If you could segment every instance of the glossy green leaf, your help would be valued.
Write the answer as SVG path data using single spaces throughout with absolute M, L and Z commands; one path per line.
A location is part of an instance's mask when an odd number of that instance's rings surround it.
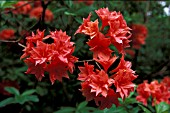
M 5 90 L 10 93 L 16 95 L 20 95 L 19 91 L 17 91 L 19 90 L 13 87 L 5 87 Z
M 151 111 L 147 109 L 147 108 L 142 105 L 138 104 L 145 113 L 151 113 Z
M 64 107 L 59 110 L 52 113 L 75 113 L 75 108 L 71 107 Z
M 85 102 L 82 102 L 78 105 L 77 110 L 81 110 L 82 108 L 87 107 L 85 106 L 89 103 L 87 101 L 83 101 Z
M 23 96 L 30 95 L 36 92 L 36 90 L 34 89 L 30 89 L 32 90 L 28 90 L 22 93 L 21 95 Z
M 1 101 L 0 103 L 0 107 L 4 107 L 5 106 L 13 103 L 14 102 L 14 98 L 12 97 L 10 97 L 6 99 Z
M 74 13 L 65 11 L 64 14 L 67 15 L 72 16 L 76 16 L 76 14 Z
M 170 112 L 170 105 L 164 102 L 162 102 L 160 103 L 155 106 L 156 110 L 156 113 L 168 113 L 169 110 Z

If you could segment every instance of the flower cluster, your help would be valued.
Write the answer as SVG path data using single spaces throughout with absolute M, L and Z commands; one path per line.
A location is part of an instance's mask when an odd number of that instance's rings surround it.
M 148 33 L 146 26 L 145 26 L 141 24 L 132 24 L 131 26 L 132 30 L 132 34 L 131 38 L 132 42 L 132 48 L 136 49 L 140 49 L 141 45 L 145 44 L 145 40 L 147 36 L 147 31 Z
M 32 7 L 29 3 L 28 5 L 26 1 L 18 1 L 17 3 L 13 5 L 16 9 L 12 12 L 15 14 L 28 14 L 32 8 Z M 26 4 L 26 5 L 25 6 L 25 4 Z M 19 8 L 18 9 L 18 7 L 19 7 Z
M 44 73 L 45 71 L 49 73 L 51 82 L 52 82 L 52 85 L 56 79 L 57 80 L 62 81 L 62 77 L 70 78 L 69 77 L 67 73 L 68 69 L 71 73 L 73 72 L 74 64 L 77 60 L 77 58 L 71 55 L 74 51 L 74 49 L 73 42 L 70 42 L 70 38 L 67 34 L 66 36 L 66 32 L 58 31 L 50 32 L 50 35 L 46 35 L 48 36 L 44 37 L 44 31 L 40 32 L 42 31 L 37 30 L 37 34 L 32 33 L 32 36 L 30 36 L 26 37 L 27 41 L 25 49 L 24 50 L 23 49 L 24 53 L 21 57 L 21 59 L 25 58 L 24 62 L 28 65 L 28 70 L 25 72 L 28 74 L 35 74 L 36 78 L 39 80 L 41 80 L 43 76 L 44 78 Z M 53 39 L 53 43 L 49 44 L 42 41 L 45 39 L 49 39 L 49 38 Z
M 5 40 L 6 40 L 10 39 L 14 37 L 15 31 L 12 29 L 5 29 L 1 31 L 0 32 L 0 39 Z
M 41 18 L 42 12 L 43 12 L 43 8 L 40 6 L 36 7 L 35 8 L 31 10 L 30 15 L 31 18 L 36 18 L 37 19 Z M 46 9 L 45 14 L 45 21 L 52 21 L 54 17 L 52 12 L 48 9 Z
M 139 94 L 136 98 L 137 101 L 141 102 L 145 105 L 147 106 L 147 101 L 150 96 L 152 97 L 152 106 L 156 105 L 154 104 L 159 104 L 161 102 L 165 102 L 169 104 L 170 104 L 170 77 L 165 77 L 161 82 L 160 84 L 157 80 L 152 81 L 150 84 L 146 81 L 145 81 L 141 84 L 138 85 L 137 89 L 137 93 Z
M 34 1 L 34 2 L 33 6 L 28 3 L 28 1 L 18 1 L 17 3 L 13 5 L 15 9 L 15 10 L 12 11 L 14 15 L 15 14 L 22 14 L 26 15 L 29 14 L 30 16 L 30 18 L 34 18 L 38 19 L 42 17 L 41 16 L 43 11 L 43 9 L 41 5 L 41 1 Z M 48 9 L 46 9 L 45 14 L 45 21 L 52 21 L 54 17 L 53 13 Z M 10 8 L 6 9 L 6 10 L 10 10 L 8 9 Z
M 78 80 L 82 81 L 81 86 L 82 86 L 81 90 L 84 97 L 85 96 L 87 101 L 93 100 L 94 99 L 96 103 L 96 105 L 100 106 L 100 109 L 109 108 L 113 105 L 111 104 L 119 105 L 118 98 L 120 97 L 123 99 L 128 96 L 130 92 L 134 90 L 134 86 L 136 85 L 131 82 L 137 77 L 135 73 L 131 68 L 131 62 L 125 61 L 124 58 L 124 48 L 128 47 L 129 45 L 129 39 L 131 35 L 130 30 L 129 32 L 130 29 L 127 25 L 121 13 L 119 11 L 118 13 L 114 11 L 113 12 L 108 10 L 108 8 L 102 8 L 100 9 L 95 11 L 100 18 L 102 22 L 102 25 L 100 29 L 98 25 L 99 24 L 98 19 L 94 21 L 90 21 L 90 19 L 92 15 L 90 12 L 89 16 L 85 19 L 83 19 L 83 23 L 79 27 L 75 34 L 80 33 L 82 33 L 90 36 L 90 40 L 86 43 L 90 46 L 90 49 L 93 53 L 93 60 L 97 63 L 98 63 L 103 67 L 100 70 L 96 69 L 93 65 L 89 65 L 89 64 L 85 62 L 83 67 L 79 67 L 80 72 L 79 75 Z M 122 55 L 122 56 L 118 65 L 116 68 L 110 71 L 108 70 L 109 68 L 118 58 L 116 55 L 112 55 L 113 52 L 109 47 L 112 43 Z M 108 25 L 110 29 L 107 29 L 106 34 L 102 33 L 107 27 Z M 110 76 L 107 74 L 110 73 Z M 113 89 L 115 88 L 116 90 Z

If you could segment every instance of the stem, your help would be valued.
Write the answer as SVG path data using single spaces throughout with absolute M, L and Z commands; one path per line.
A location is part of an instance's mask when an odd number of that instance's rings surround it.
M 91 60 L 87 60 L 77 61 L 76 63 L 89 62 L 95 61 L 92 59 Z
M 26 48 L 26 46 L 22 45 L 24 44 L 18 43 L 18 45 L 24 48 Z
M 75 62 L 78 63 L 89 62 L 95 62 L 95 63 L 100 70 L 102 70 L 102 69 L 99 64 L 99 63 L 92 59 L 90 60 L 85 60 Z
M 20 41 L 22 39 L 17 39 L 19 40 L 10 40 L 12 41 L 8 40 L 0 40 L 0 42 L 8 42 L 15 43 Z
M 41 25 L 40 30 L 44 30 L 45 26 L 44 27 L 45 23 L 45 14 L 47 7 L 50 3 L 51 1 L 50 0 L 45 4 L 44 0 L 41 0 L 41 5 L 43 9 L 41 18 L 42 26 Z
M 98 67 L 101 71 L 102 70 L 98 63 L 98 62 L 95 61 L 95 63 Z

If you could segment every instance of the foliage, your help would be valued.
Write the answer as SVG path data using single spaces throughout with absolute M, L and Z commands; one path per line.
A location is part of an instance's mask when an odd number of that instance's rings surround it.
M 102 26 L 102 22 L 95 12 L 95 10 L 108 7 L 109 11 L 121 12 L 129 27 L 133 25 L 144 25 L 147 29 L 147 33 L 146 40 L 142 40 L 146 44 L 140 44 L 140 48 L 133 48 L 133 41 L 130 43 L 131 47 L 126 49 L 131 51 L 126 53 L 125 60 L 132 61 L 132 68 L 137 73 L 138 77 L 134 81 L 136 87 L 146 79 L 150 83 L 155 80 L 161 82 L 164 77 L 170 75 L 170 58 L 169 54 L 170 48 L 170 20 L 170 15 L 163 10 L 170 8 L 170 1 L 142 1 L 138 0 L 134 1 L 123 1 L 119 0 L 113 1 L 106 0 L 102 1 L 83 2 L 67 0 L 43 0 L 35 2 L 34 0 L 24 1 L 26 6 L 30 4 L 31 8 L 27 7 L 21 10 L 15 7 L 19 0 L 12 1 L 7 0 L 5 1 L 0 1 L 0 69 L 0 112 L 11 112 L 15 109 L 16 112 L 25 113 L 29 112 L 54 113 L 122 113 L 130 113 L 128 112 L 137 113 L 141 112 L 152 113 L 170 113 L 170 105 L 164 102 L 152 106 L 152 94 L 147 100 L 147 106 L 137 101 L 136 98 L 139 95 L 136 90 L 130 93 L 128 97 L 124 99 L 118 98 L 120 106 L 116 106 L 113 104 L 111 108 L 106 108 L 103 110 L 99 110 L 94 101 L 86 101 L 79 89 L 81 89 L 81 82 L 77 80 L 79 72 L 78 67 L 84 67 L 84 60 L 89 60 L 93 59 L 93 52 L 89 51 L 89 47 L 86 42 L 88 42 L 90 37 L 88 35 L 80 34 L 75 35 L 76 31 L 83 22 L 83 18 L 87 18 L 90 12 L 92 14 L 91 21 L 99 20 L 99 26 Z M 40 83 L 33 75 L 25 73 L 28 68 L 20 58 L 23 53 L 24 46 L 26 45 L 26 37 L 31 36 L 31 32 L 35 33 L 37 29 L 42 30 L 47 29 L 43 32 L 46 37 L 49 33 L 49 31 L 57 31 L 61 30 L 71 37 L 70 40 L 75 45 L 73 56 L 78 57 L 80 62 L 75 63 L 74 73 L 68 72 L 69 79 L 63 78 L 62 83 L 56 80 L 52 86 L 47 72 L 44 73 L 45 77 L 43 77 Z M 40 11 L 41 17 L 30 17 L 30 11 L 35 7 L 42 7 L 43 10 L 48 9 L 48 13 Z M 114 69 L 119 63 L 121 56 L 112 44 L 109 48 L 116 51 L 112 55 L 120 56 L 116 61 L 116 63 L 112 64 L 108 69 L 109 71 Z M 92 61 L 88 61 L 89 65 L 94 65 L 95 69 L 99 67 Z M 44 40 L 44 43 L 50 44 L 52 40 Z M 103 30 L 108 31 L 109 27 Z M 107 32 L 101 32 L 105 35 Z M 111 73 L 108 73 L 110 78 Z M 140 33 L 136 33 L 138 36 Z M 115 89 L 117 88 L 113 87 L 111 88 Z M 8 31 L 12 29 L 13 31 Z M 4 32 L 3 30 L 8 30 Z M 28 13 L 21 12 L 23 11 Z

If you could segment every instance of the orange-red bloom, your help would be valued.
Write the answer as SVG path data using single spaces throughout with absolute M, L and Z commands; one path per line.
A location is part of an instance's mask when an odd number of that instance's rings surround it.
M 100 29 L 98 25 L 98 20 L 93 21 L 95 22 L 90 21 L 91 16 L 91 12 L 89 15 L 86 19 L 83 19 L 83 23 L 79 27 L 75 34 L 80 33 L 82 33 L 90 36 L 90 40 L 86 43 L 90 46 L 90 49 L 93 53 L 93 57 L 94 61 L 98 62 L 97 66 L 100 70 L 95 69 L 93 65 L 89 65 L 86 63 L 83 65 L 86 67 L 79 67 L 80 71 L 80 73 L 78 79 L 82 81 L 81 85 L 82 89 L 81 88 L 82 94 L 87 98 L 85 99 L 89 101 L 94 99 L 96 103 L 96 105 L 100 106 L 100 109 L 109 108 L 114 104 L 119 105 L 118 98 L 119 96 L 123 99 L 129 95 L 131 91 L 134 91 L 135 84 L 132 83 L 133 80 L 137 78 L 137 76 L 135 76 L 135 72 L 131 68 L 131 62 L 125 61 L 124 58 L 124 48 L 128 47 L 129 45 L 131 33 L 129 32 L 130 28 L 127 25 L 120 12 L 111 12 L 106 8 L 102 8 L 98 10 L 96 10 L 97 15 L 99 16 L 102 21 L 102 25 Z M 109 72 L 108 71 L 109 67 L 115 62 L 118 57 L 112 55 L 113 52 L 109 47 L 112 43 L 122 55 L 122 57 L 119 64 L 116 68 Z M 112 90 L 112 86 L 116 88 L 116 91 Z M 104 29 L 107 25 L 109 29 Z M 111 76 L 108 75 L 107 72 L 111 74 Z
M 37 19 L 41 18 L 43 10 L 43 8 L 41 7 L 37 7 L 33 9 L 32 9 L 30 13 L 29 14 L 31 18 L 36 18 Z M 52 21 L 54 17 L 52 12 L 48 9 L 46 9 L 45 16 L 45 21 Z
M 125 53 L 128 54 L 133 58 L 135 57 L 135 51 L 131 49 L 125 49 Z
M 102 35 L 105 37 L 110 40 L 111 43 L 116 47 L 119 52 L 120 53 L 125 54 L 124 49 L 130 46 L 129 44 L 130 40 L 129 39 L 131 35 L 130 30 L 131 29 L 127 26 L 126 22 L 123 17 L 121 13 L 119 11 L 118 13 L 114 11 L 109 11 L 108 8 L 102 8 L 98 10 L 96 10 L 97 15 L 99 16 L 102 21 L 102 25 L 100 29 L 99 30 L 98 24 L 98 20 L 97 20 L 93 22 L 90 21 L 91 13 L 89 15 L 87 18 L 88 19 L 83 19 L 83 23 L 82 24 L 78 29 L 75 34 L 80 33 L 82 33 L 90 36 L 91 39 L 102 36 L 101 33 L 102 32 L 106 29 L 103 29 L 107 26 L 109 26 L 109 28 L 106 32 L 106 35 Z M 98 41 L 97 41 L 93 44 L 97 44 Z M 90 39 L 89 42 L 91 41 Z
M 140 49 L 141 45 L 145 44 L 145 40 L 147 36 L 147 31 L 148 33 L 146 26 L 139 24 L 133 24 L 131 25 L 132 31 L 132 37 L 131 35 L 132 43 L 132 47 L 136 49 Z
M 145 82 L 144 80 L 144 83 L 138 85 L 137 89 L 137 93 L 139 94 L 136 98 L 137 101 L 141 102 L 145 105 L 147 105 L 147 101 L 150 96 L 152 97 L 152 106 L 153 106 L 160 103 L 161 102 L 165 102 L 169 104 L 170 104 L 170 90 L 167 89 L 169 88 L 165 86 L 167 85 L 162 82 L 160 83 L 159 84 L 157 80 L 152 81 L 149 85 L 146 80 Z
M 170 77 L 168 76 L 166 76 L 166 78 L 165 76 L 161 82 L 163 84 L 170 90 Z
M 13 11 L 14 14 L 28 14 L 30 12 L 31 8 L 32 8 L 30 4 L 24 5 L 24 4 L 26 4 L 27 2 L 26 1 L 19 1 L 19 2 L 17 2 L 16 4 L 14 4 L 14 6 L 17 9 Z M 23 5 L 24 5 L 24 6 Z
M 145 105 L 147 106 L 147 101 L 150 95 L 150 92 L 149 92 L 144 89 L 150 85 L 146 82 L 148 81 L 144 81 L 143 83 L 138 85 L 137 90 L 138 95 L 139 94 L 136 98 L 137 101 L 141 102 Z
M 48 34 L 45 38 L 44 35 L 44 31 L 40 32 L 42 31 L 37 30 L 37 34 L 32 33 L 32 36 L 27 37 L 27 45 L 25 49 L 24 50 L 23 49 L 24 53 L 21 57 L 21 59 L 26 58 L 24 61 L 28 66 L 27 74 L 35 74 L 36 78 L 39 80 L 40 80 L 44 77 L 44 73 L 45 71 L 49 73 L 51 82 L 52 82 L 52 85 L 56 79 L 57 80 L 62 81 L 62 77 L 64 77 L 69 78 L 67 73 L 68 69 L 71 73 L 73 72 L 74 64 L 77 60 L 77 58 L 73 56 L 72 57 L 73 50 L 74 52 L 73 42 L 70 42 L 70 38 L 67 34 L 66 36 L 66 32 L 58 31 L 51 32 L 49 36 Z M 50 38 L 51 37 L 54 41 L 54 42 L 50 44 L 44 43 L 43 40 L 46 39 Z
M 97 36 L 90 40 L 88 40 L 90 41 L 86 43 L 91 47 L 90 49 L 93 53 L 93 57 L 96 58 L 101 56 L 105 56 L 109 58 L 111 55 L 112 51 L 109 47 L 110 43 L 110 39 L 105 37 L 102 33 L 99 32 Z
M 105 55 L 102 55 L 98 56 L 98 58 L 93 58 L 93 59 L 101 64 L 105 71 L 106 72 L 107 72 L 109 67 L 116 61 L 117 57 L 116 56 L 110 57 L 109 57 Z
M 77 79 L 84 81 L 84 82 L 88 82 L 90 87 L 89 88 L 91 89 L 90 92 L 94 92 L 96 96 L 99 96 L 99 94 L 103 95 L 105 98 L 107 95 L 107 91 L 108 91 L 110 86 L 113 84 L 113 79 L 109 78 L 107 74 L 104 70 L 98 71 L 97 69 L 96 71 L 92 70 L 93 68 L 93 66 L 89 65 L 86 63 L 85 62 L 85 67 L 79 67 L 79 68 L 81 72 L 79 75 L 79 78 Z
M 95 98 L 96 105 L 100 106 L 100 110 L 101 108 L 102 110 L 106 108 L 111 108 L 114 103 L 117 107 L 119 104 L 118 98 L 120 97 L 119 94 L 114 92 L 114 90 L 110 89 L 109 89 L 107 97 L 99 97 Z
M 111 76 L 114 80 L 114 84 L 117 89 L 116 88 L 116 92 L 118 92 L 120 94 L 121 98 L 127 97 L 130 93 L 132 91 L 134 91 L 135 84 L 134 84 L 131 82 L 138 77 L 135 74 L 135 70 L 134 72 L 131 68 L 131 62 L 126 61 L 125 62 L 124 57 L 123 55 L 118 66 L 113 70 L 111 71 L 114 73 L 116 73 Z
M 0 39 L 5 40 L 12 39 L 14 36 L 15 31 L 12 29 L 5 29 L 1 31 L 0 32 Z

